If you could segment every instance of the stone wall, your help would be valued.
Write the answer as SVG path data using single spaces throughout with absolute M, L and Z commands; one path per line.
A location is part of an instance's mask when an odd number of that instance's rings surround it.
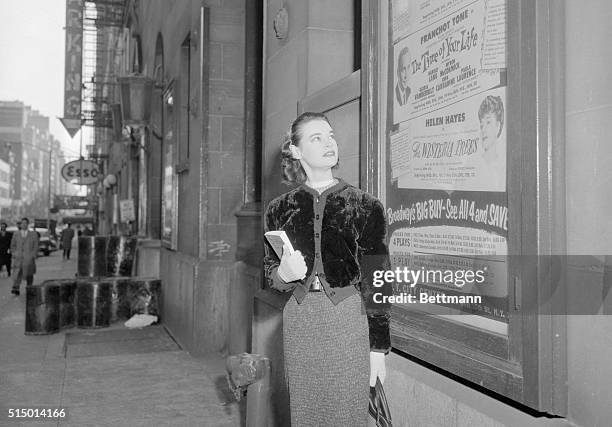
M 195 354 L 227 350 L 229 289 L 234 276 L 233 262 L 236 251 L 236 219 L 234 214 L 242 204 L 243 169 L 244 39 L 244 0 L 174 1 L 151 0 L 137 3 L 136 15 L 132 19 L 132 31 L 141 37 L 145 74 L 153 74 L 157 38 L 162 35 L 164 56 L 164 79 L 167 83 L 174 81 L 177 88 L 177 144 L 189 137 L 189 159 L 184 159 L 185 145 L 182 146 L 183 171 L 179 173 L 178 247 L 176 251 L 162 248 L 160 255 L 160 274 L 164 289 L 163 317 L 166 325 L 183 347 Z M 189 52 L 190 64 L 187 71 L 185 64 L 186 48 Z M 204 18 L 204 33 L 200 27 L 201 14 Z M 192 42 L 190 47 L 184 43 L 189 36 Z M 188 76 L 189 91 L 185 90 Z

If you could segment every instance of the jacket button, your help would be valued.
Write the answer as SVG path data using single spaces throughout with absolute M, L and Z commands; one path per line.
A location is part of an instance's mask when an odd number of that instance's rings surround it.
M 317 214 L 315 218 L 317 221 L 319 218 L 319 214 Z
M 330 291 L 330 295 L 333 296 L 335 296 L 335 291 L 331 290 L 333 291 Z
M 320 254 L 318 253 L 316 253 L 316 257 L 319 258 L 320 256 Z
M 315 237 L 318 238 L 319 238 L 319 233 L 315 233 Z

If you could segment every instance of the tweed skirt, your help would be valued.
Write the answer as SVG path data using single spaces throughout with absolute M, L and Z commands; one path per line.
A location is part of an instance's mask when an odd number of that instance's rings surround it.
M 283 331 L 285 368 L 289 390 L 292 427 L 311 426 L 366 426 L 368 422 L 369 376 L 369 338 L 367 317 L 362 312 L 361 296 L 357 293 L 334 306 L 324 292 L 316 293 L 310 292 L 300 305 L 291 297 L 283 312 Z

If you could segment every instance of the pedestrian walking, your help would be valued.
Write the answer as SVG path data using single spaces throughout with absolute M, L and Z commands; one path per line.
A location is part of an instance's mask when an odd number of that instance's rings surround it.
M 66 228 L 62 232 L 61 236 L 63 252 L 63 259 L 68 260 L 70 259 L 70 255 L 72 246 L 72 241 L 75 234 L 74 229 L 71 228 L 71 224 L 68 223 Z
M 284 360 L 290 395 L 291 426 L 311 425 L 366 426 L 368 421 L 369 384 L 374 385 L 378 376 L 384 382 L 385 372 L 385 354 L 390 350 L 389 303 L 375 304 L 377 291 L 388 295 L 389 286 L 384 290 L 373 286 L 374 271 L 388 268 L 388 252 L 385 239 L 386 225 L 383 205 L 376 198 L 332 175 L 332 170 L 338 163 L 338 148 L 331 125 L 325 115 L 318 113 L 304 113 L 293 122 L 281 152 L 283 177 L 285 181 L 301 185 L 269 202 L 265 215 L 265 231 L 284 231 L 295 249 L 292 253 L 286 245 L 280 258 L 266 244 L 264 263 L 266 280 L 272 288 L 286 293 L 287 301 L 283 311 L 283 336 Z
M 6 230 L 7 225 L 4 221 L 0 225 L 0 273 L 3 266 L 6 266 L 8 278 L 11 276 L 11 260 L 10 247 L 11 243 L 12 233 Z
M 39 247 L 39 241 L 37 233 L 29 228 L 29 218 L 23 217 L 20 223 L 20 229 L 14 233 L 12 237 L 10 250 L 12 255 L 12 263 L 14 278 L 13 287 L 11 292 L 15 295 L 19 295 L 21 281 L 25 276 L 27 286 L 32 286 L 34 275 L 36 272 L 36 259 Z

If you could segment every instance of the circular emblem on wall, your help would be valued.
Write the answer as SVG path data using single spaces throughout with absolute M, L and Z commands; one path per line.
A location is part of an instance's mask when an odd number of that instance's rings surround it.
M 277 13 L 274 22 L 274 27 L 276 38 L 282 40 L 286 38 L 288 34 L 288 14 L 286 9 L 283 6 Z
M 80 159 L 68 163 L 63 166 L 61 172 L 62 177 L 69 182 L 78 185 L 90 185 L 98 182 L 100 173 L 99 166 L 95 162 L 90 160 Z

